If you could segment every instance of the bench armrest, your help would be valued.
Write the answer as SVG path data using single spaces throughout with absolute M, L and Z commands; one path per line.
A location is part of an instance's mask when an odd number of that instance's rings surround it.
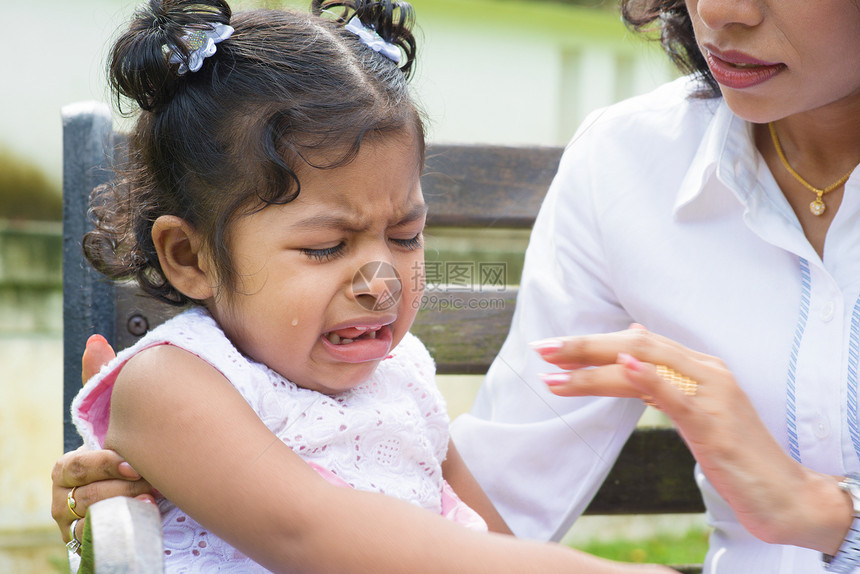
M 127 497 L 115 497 L 93 504 L 88 511 L 87 520 L 90 531 L 84 538 L 83 552 L 79 574 L 163 574 L 163 551 L 160 513 L 155 505 Z

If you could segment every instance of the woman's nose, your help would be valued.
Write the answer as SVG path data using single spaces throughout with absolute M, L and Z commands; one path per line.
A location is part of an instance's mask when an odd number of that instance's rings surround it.
M 353 276 L 352 287 L 353 297 L 366 309 L 377 311 L 389 309 L 399 302 L 402 292 L 402 281 L 395 267 L 386 261 L 371 261 L 361 266 Z
M 747 27 L 752 27 L 761 23 L 764 16 L 765 0 L 689 0 L 688 8 L 694 21 L 698 18 L 708 29 L 717 30 L 736 25 Z

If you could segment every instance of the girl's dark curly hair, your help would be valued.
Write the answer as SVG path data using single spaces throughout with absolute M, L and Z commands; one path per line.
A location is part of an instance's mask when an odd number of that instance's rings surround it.
M 260 10 L 234 14 L 224 0 L 151 0 L 135 14 L 128 30 L 114 43 L 109 60 L 110 83 L 120 112 L 130 100 L 141 112 L 127 142 L 127 164 L 118 169 L 114 183 L 93 190 L 90 213 L 95 228 L 83 238 L 84 253 L 94 267 L 111 279 L 135 279 L 145 292 L 169 304 L 184 305 L 192 301 L 168 284 L 151 237 L 153 222 L 162 215 L 175 215 L 190 223 L 206 242 L 222 286 L 233 292 L 237 286 L 235 268 L 228 249 L 231 220 L 245 213 L 294 200 L 302 190 L 297 172 L 303 164 L 325 169 L 345 165 L 355 158 L 364 139 L 401 133 L 415 139 L 421 164 L 424 158 L 424 129 L 421 113 L 408 90 L 407 79 L 413 70 L 417 44 L 411 30 L 413 18 L 411 5 L 397 0 L 314 0 L 309 14 L 277 10 Z M 179 64 L 170 62 L 171 49 L 188 58 L 183 36 L 196 29 L 210 29 L 213 23 L 229 24 L 236 30 L 197 71 L 179 75 Z M 400 66 L 362 43 L 357 36 L 343 27 L 354 15 L 402 51 Z
M 622 18 L 627 26 L 636 32 L 646 32 L 655 28 L 659 29 L 661 45 L 672 61 L 683 73 L 696 75 L 701 81 L 703 87 L 696 95 L 700 97 L 719 97 L 721 93 L 718 84 L 711 73 L 697 43 L 694 33 L 691 19 L 684 0 L 621 0 Z

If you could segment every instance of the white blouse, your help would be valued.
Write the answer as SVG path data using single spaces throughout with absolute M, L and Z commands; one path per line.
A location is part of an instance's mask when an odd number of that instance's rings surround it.
M 735 116 L 721 99 L 690 99 L 690 81 L 685 77 L 644 95 L 592 113 L 571 140 L 535 225 L 528 250 L 515 316 L 507 341 L 488 374 L 471 413 L 456 420 L 451 428 L 459 450 L 513 530 L 522 537 L 558 540 L 586 507 L 645 408 L 639 399 L 563 398 L 550 394 L 536 374 L 554 370 L 527 347 L 529 342 L 548 337 L 622 330 L 634 321 L 692 348 L 724 359 L 783 448 L 811 469 L 836 475 L 860 470 L 860 436 L 857 407 L 857 377 L 860 324 L 860 172 L 849 178 L 842 203 L 828 233 L 822 262 L 805 237 L 795 216 L 753 143 L 751 125 Z M 713 532 L 705 573 L 824 573 L 817 551 L 764 544 L 746 532 L 697 468 L 696 479 L 704 495 Z M 780 477 L 773 476 L 773 488 L 780 489 Z

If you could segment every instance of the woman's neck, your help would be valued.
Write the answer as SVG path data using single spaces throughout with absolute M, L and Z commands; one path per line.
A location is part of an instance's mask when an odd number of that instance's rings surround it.
M 835 103 L 823 108 L 793 115 L 774 122 L 776 130 L 787 160 L 798 173 L 816 186 L 825 186 L 856 166 L 860 160 L 860 96 L 850 101 Z
M 785 162 L 801 177 L 814 187 L 825 188 L 837 182 L 846 174 L 856 168 L 860 159 L 860 95 L 819 109 L 787 117 L 774 122 L 775 131 L 785 159 L 780 157 L 769 128 L 766 124 L 755 125 L 755 142 L 787 200 L 792 207 L 807 238 L 820 257 L 823 257 L 825 239 L 831 223 L 841 204 L 844 194 L 844 185 L 840 185 L 821 198 L 826 207 L 823 214 L 815 215 L 810 208 L 810 203 L 816 199 L 816 194 L 810 190 L 786 167 Z
M 853 114 L 834 114 L 809 112 L 785 118 L 774 123 L 782 147 L 789 164 L 808 181 L 814 185 L 823 187 L 857 165 L 860 160 L 860 105 Z

